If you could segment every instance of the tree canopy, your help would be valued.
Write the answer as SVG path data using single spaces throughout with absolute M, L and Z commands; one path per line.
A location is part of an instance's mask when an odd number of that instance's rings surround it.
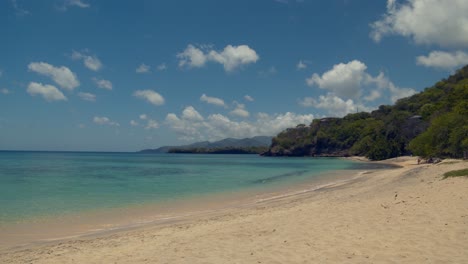
M 295 128 L 290 128 L 280 133 L 272 139 L 272 144 L 265 155 L 278 156 L 337 156 L 360 155 L 365 156 L 373 160 L 380 160 L 408 154 L 413 154 L 425 157 L 435 156 L 461 158 L 468 152 L 468 65 L 454 74 L 419 93 L 409 97 L 398 100 L 394 105 L 382 105 L 376 110 L 370 113 L 365 112 L 350 114 L 342 118 L 329 118 L 315 119 L 309 126 L 300 125 Z

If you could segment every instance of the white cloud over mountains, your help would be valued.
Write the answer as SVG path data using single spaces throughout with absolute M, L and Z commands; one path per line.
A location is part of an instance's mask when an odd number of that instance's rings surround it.
M 53 85 L 43 85 L 42 83 L 30 82 L 27 89 L 28 94 L 32 96 L 40 95 L 41 96 L 47 101 L 66 101 L 67 99 L 63 93 Z
M 468 47 L 468 21 L 467 17 L 468 11 L 468 1 L 464 0 L 408 0 L 403 3 L 399 3 L 395 0 L 387 0 L 387 12 L 383 15 L 381 19 L 371 24 L 372 29 L 371 36 L 378 43 L 384 36 L 391 35 L 399 35 L 410 38 L 417 44 L 435 44 L 444 47 Z
M 449 52 L 443 51 L 432 51 L 426 56 L 419 56 L 416 58 L 417 64 L 427 67 L 439 68 L 440 69 L 451 70 L 459 67 L 468 64 L 468 53 L 461 51 Z
M 179 67 L 197 68 L 202 67 L 209 61 L 221 64 L 227 72 L 233 71 L 247 64 L 255 63 L 259 58 L 255 50 L 246 45 L 242 45 L 236 46 L 228 45 L 220 52 L 215 50 L 202 47 L 198 48 L 191 44 L 189 44 L 185 50 L 176 56 L 179 60 Z
M 134 96 L 138 98 L 143 99 L 154 105 L 160 106 L 158 105 L 163 105 L 165 101 L 163 97 L 158 93 L 152 90 L 138 90 L 134 92 L 133 95 Z
M 326 110 L 330 115 L 337 116 L 342 116 L 354 112 L 358 109 L 361 111 L 369 111 L 371 108 L 359 102 L 363 99 L 365 101 L 371 102 L 383 96 L 384 93 L 388 93 L 392 102 L 404 97 L 409 96 L 417 92 L 414 89 L 398 87 L 386 77 L 384 73 L 380 72 L 378 76 L 373 76 L 367 72 L 367 66 L 362 61 L 354 60 L 347 63 L 340 63 L 335 65 L 329 70 L 321 74 L 315 73 L 310 77 L 305 80 L 309 86 L 315 86 L 328 91 L 326 95 L 322 95 L 317 98 L 307 97 L 299 101 L 299 104 L 306 107 L 313 107 Z
M 45 76 L 49 77 L 57 84 L 62 88 L 70 91 L 79 86 L 80 84 L 75 73 L 74 73 L 68 68 L 64 66 L 56 67 L 50 64 L 43 62 L 33 62 L 28 65 L 29 70 Z
M 305 98 L 299 102 L 301 106 L 308 107 L 313 107 L 319 109 L 323 109 L 327 111 L 328 116 L 339 117 L 345 116 L 346 114 L 364 111 L 370 111 L 373 109 L 362 104 L 357 104 L 351 99 L 344 100 L 337 96 L 332 93 L 328 93 L 327 95 L 320 95 L 318 100 L 314 98 L 310 97 Z
M 234 121 L 221 114 L 214 114 L 208 115 L 205 119 L 193 106 L 187 106 L 179 117 L 174 113 L 170 113 L 166 116 L 165 123 L 168 127 L 178 134 L 180 139 L 189 141 L 198 140 L 218 140 L 223 138 L 232 137 L 239 138 L 250 137 L 260 135 L 275 135 L 286 128 L 295 126 L 298 124 L 309 124 L 313 119 L 313 115 L 299 115 L 294 113 L 288 112 L 284 114 L 278 114 L 270 115 L 263 113 L 257 114 L 256 118 L 253 122 L 241 121 Z
M 246 118 L 250 116 L 250 114 L 245 108 L 245 106 L 246 105 L 235 102 L 235 109 L 230 112 L 231 115 L 241 117 Z

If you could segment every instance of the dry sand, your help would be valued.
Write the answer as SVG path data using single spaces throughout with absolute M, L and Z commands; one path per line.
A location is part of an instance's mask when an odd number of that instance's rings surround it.
M 407 157 L 386 161 L 404 166 L 398 169 L 367 172 L 347 183 L 337 184 L 313 191 L 260 202 L 251 208 L 232 209 L 213 215 L 188 219 L 182 223 L 144 227 L 136 230 L 124 231 L 95 238 L 79 239 L 21 249 L 10 250 L 0 253 L 0 263 L 468 263 L 468 178 L 461 177 L 442 180 L 442 174 L 450 170 L 468 168 L 468 162 L 450 161 L 435 165 L 416 165 L 416 158 Z

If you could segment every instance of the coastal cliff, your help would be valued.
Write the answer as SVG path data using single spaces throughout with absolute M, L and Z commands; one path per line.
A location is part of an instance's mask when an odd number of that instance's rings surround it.
M 270 148 L 261 155 L 268 156 L 345 156 L 354 155 L 365 156 L 372 160 L 381 160 L 399 156 L 413 154 L 425 157 L 436 156 L 441 157 L 466 158 L 468 151 L 468 65 L 454 74 L 419 93 L 412 96 L 398 100 L 394 105 L 383 105 L 370 113 L 365 112 L 350 114 L 342 118 L 328 118 L 316 119 L 308 126 L 303 124 L 285 130 L 273 138 Z

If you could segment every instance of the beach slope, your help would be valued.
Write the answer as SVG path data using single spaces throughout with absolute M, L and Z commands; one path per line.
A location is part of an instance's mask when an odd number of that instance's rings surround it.
M 150 226 L 93 238 L 78 239 L 49 244 L 39 245 L 25 249 L 10 250 L 0 253 L 0 263 L 466 263 L 468 259 L 468 177 L 442 179 L 443 173 L 451 170 L 468 168 L 468 161 L 447 161 L 434 165 L 416 165 L 416 158 L 407 157 L 394 159 L 385 162 L 401 165 L 399 169 L 363 172 L 351 181 L 327 186 L 317 190 L 257 202 L 253 207 L 230 209 L 218 214 L 195 218 L 167 225 Z

